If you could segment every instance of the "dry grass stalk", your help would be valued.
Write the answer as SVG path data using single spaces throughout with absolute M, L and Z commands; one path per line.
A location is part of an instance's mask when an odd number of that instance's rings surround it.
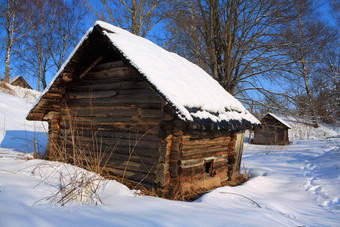
M 52 180 L 52 185 L 58 180 L 58 188 L 55 193 L 36 202 L 36 204 L 44 200 L 53 205 L 57 205 L 64 206 L 67 204 L 74 205 L 97 205 L 103 203 L 100 197 L 99 189 L 101 188 L 104 178 L 97 174 L 83 170 L 77 167 L 70 165 L 62 163 L 57 164 L 57 165 L 46 162 L 41 162 L 32 170 L 32 174 L 39 174 L 42 179 L 35 187 L 36 188 L 44 182 Z

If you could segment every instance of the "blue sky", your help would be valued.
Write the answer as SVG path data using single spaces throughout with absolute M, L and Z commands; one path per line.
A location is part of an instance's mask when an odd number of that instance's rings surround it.
M 320 14 L 323 18 L 324 20 L 329 21 L 330 25 L 335 25 L 335 21 L 334 20 L 330 15 L 329 7 L 327 3 L 329 1 L 325 1 L 326 4 L 324 4 L 319 8 Z M 2 42 L 0 48 L 1 46 L 0 53 L 0 74 L 2 78 L 4 77 L 5 69 L 5 52 L 4 48 L 5 42 Z M 37 89 L 37 85 L 36 78 L 31 78 L 25 75 L 20 75 L 23 76 L 34 89 Z M 90 17 L 84 18 L 86 26 L 86 31 L 89 27 L 93 26 L 95 19 L 93 16 L 88 16 Z M 14 60 L 15 61 L 21 60 L 12 58 L 11 67 L 13 68 L 11 72 L 12 72 L 11 76 L 13 77 L 18 75 L 17 71 L 15 68 Z M 274 86 L 276 91 L 279 92 L 281 90 L 279 86 L 275 86 L 275 84 L 271 84 L 268 82 L 264 82 L 265 87 L 266 86 Z M 50 73 L 47 77 L 47 84 L 49 83 L 54 76 L 55 71 Z M 4 38 L 4 30 L 2 29 L 1 28 L 0 33 L 1 38 Z M 256 97 L 255 93 L 254 92 L 250 92 L 251 95 Z M 79 36 L 79 41 L 83 34 L 82 34 L 78 34 Z

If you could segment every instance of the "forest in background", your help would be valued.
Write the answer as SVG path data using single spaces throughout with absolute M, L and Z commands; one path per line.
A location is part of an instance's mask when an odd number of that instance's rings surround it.
M 8 82 L 12 78 L 18 75 L 30 80 L 38 91 L 41 91 L 48 85 L 49 81 L 61 66 L 87 29 L 97 20 L 102 20 L 128 30 L 134 34 L 144 37 L 173 52 L 177 53 L 200 66 L 215 79 L 228 91 L 244 103 L 251 112 L 260 115 L 268 111 L 312 117 L 314 127 L 318 127 L 319 121 L 332 123 L 340 119 L 340 41 L 339 37 L 340 13 L 340 0 L 323 1 L 309 0 L 172 0 L 50 0 L 0 0 L 0 78 Z

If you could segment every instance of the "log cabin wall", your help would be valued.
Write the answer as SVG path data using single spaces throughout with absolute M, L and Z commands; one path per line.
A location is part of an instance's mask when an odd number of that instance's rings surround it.
M 11 85 L 15 86 L 19 86 L 23 88 L 30 89 L 32 89 L 32 87 L 21 77 L 11 83 Z
M 287 127 L 275 119 L 270 117 L 266 117 L 268 118 L 264 118 L 261 122 L 262 124 L 262 128 L 256 128 L 254 131 L 254 137 L 253 142 L 254 144 L 273 145 L 285 145 L 290 144 L 288 137 L 288 127 Z
M 167 132 L 167 140 L 165 164 L 170 171 L 165 173 L 166 182 L 172 190 L 179 190 L 185 194 L 194 194 L 198 191 L 202 191 L 212 189 L 220 186 L 227 181 L 239 175 L 234 173 L 236 170 L 235 166 L 238 166 L 241 160 L 235 148 L 237 139 L 237 133 L 230 133 L 218 131 L 202 131 L 190 129 L 183 121 L 177 119 L 166 123 L 162 122 L 162 129 Z
M 142 183 L 148 186 L 159 188 L 161 193 L 178 189 L 183 193 L 197 195 L 196 189 L 202 189 L 201 192 L 217 187 L 238 175 L 241 158 L 243 136 L 236 132 L 231 133 L 214 130 L 200 130 L 192 128 L 205 128 L 198 121 L 187 123 L 180 119 L 183 114 L 173 104 L 173 100 L 168 100 L 165 94 L 158 93 L 156 89 L 162 89 L 146 81 L 147 75 L 143 76 L 137 72 L 144 70 L 133 68 L 134 63 L 118 47 L 114 45 L 108 33 L 116 33 L 97 24 L 93 29 L 75 49 L 76 50 L 61 68 L 48 89 L 29 113 L 28 120 L 45 120 L 49 122 L 49 140 L 47 153 L 50 159 L 72 162 L 72 157 L 81 164 L 88 162 L 88 158 L 94 158 L 106 167 L 102 173 Z M 253 118 L 249 117 L 240 124 L 234 125 L 237 130 L 242 130 L 255 124 Z M 65 156 L 58 154 L 59 149 L 67 151 Z M 228 122 L 222 129 L 232 128 Z M 83 155 L 77 156 L 81 151 Z
M 157 164 L 164 162 L 164 153 L 159 136 L 159 123 L 164 114 L 161 109 L 164 103 L 158 94 L 154 92 L 135 70 L 120 61 L 115 61 L 98 65 L 81 79 L 75 80 L 67 87 L 61 107 L 60 128 L 60 136 L 66 146 L 68 153 L 72 154 L 75 146 L 86 152 L 103 152 L 106 163 L 105 173 L 150 185 L 153 185 L 165 177 L 159 173 L 163 166 Z

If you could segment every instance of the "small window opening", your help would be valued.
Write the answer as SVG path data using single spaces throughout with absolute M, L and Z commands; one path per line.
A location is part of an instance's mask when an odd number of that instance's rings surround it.
M 208 162 L 207 160 L 204 164 L 205 173 L 206 173 L 213 177 L 214 175 L 215 177 L 216 173 L 214 169 L 213 171 L 213 160 L 209 160 Z

